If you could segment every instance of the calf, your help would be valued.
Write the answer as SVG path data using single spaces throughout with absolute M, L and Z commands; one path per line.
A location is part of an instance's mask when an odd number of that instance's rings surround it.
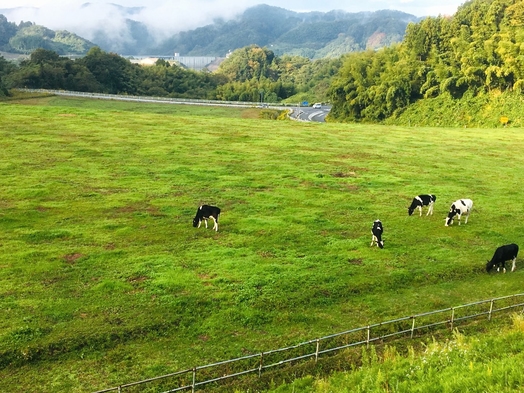
M 208 227 L 207 222 L 210 218 L 214 220 L 214 224 L 213 229 L 218 232 L 218 221 L 221 210 L 215 206 L 205 205 L 201 205 L 197 210 L 196 214 L 193 220 L 193 227 L 200 227 L 202 220 L 204 220 L 206 228 Z
M 384 241 L 382 240 L 383 226 L 381 221 L 377 219 L 377 220 L 374 221 L 373 226 L 371 231 L 372 233 L 372 239 L 370 247 L 371 246 L 373 246 L 375 242 L 377 246 L 382 249 L 384 246 Z
M 461 220 L 461 216 L 465 214 L 465 224 L 467 224 L 469 216 L 473 206 L 473 201 L 470 199 L 459 199 L 451 204 L 450 210 L 446 219 L 445 226 L 448 226 L 452 224 L 455 216 L 457 216 L 459 224 L 460 226 Z
M 431 214 L 433 214 L 433 205 L 436 200 L 436 196 L 431 194 L 425 194 L 423 195 L 419 195 L 413 198 L 412 202 L 408 210 L 408 215 L 411 216 L 418 207 L 421 217 L 422 211 L 423 206 L 428 206 L 428 210 L 426 216 Z
M 517 244 L 507 244 L 509 245 L 504 245 L 497 248 L 491 260 L 487 262 L 486 267 L 486 271 L 489 273 L 496 265 L 497 269 L 497 272 L 500 271 L 501 266 L 504 273 L 506 272 L 505 263 L 507 261 L 512 260 L 512 273 L 516 268 L 516 260 L 519 248 Z

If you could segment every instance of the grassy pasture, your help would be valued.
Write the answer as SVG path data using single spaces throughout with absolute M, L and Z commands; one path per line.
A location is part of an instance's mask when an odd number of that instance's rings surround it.
M 378 321 L 522 291 L 522 261 L 514 274 L 486 275 L 483 266 L 498 245 L 520 241 L 524 192 L 521 187 L 524 140 L 522 129 L 460 129 L 279 122 L 256 119 L 256 110 L 126 103 L 52 98 L 0 103 L 0 361 L 0 390 L 11 392 L 89 392 L 199 365 L 275 348 Z M 221 206 L 220 232 L 192 228 L 191 221 L 200 202 Z M 472 198 L 475 204 L 468 225 L 443 227 L 449 205 L 458 198 Z M 414 194 L 431 193 L 438 195 L 433 217 L 407 216 L 407 208 Z M 384 222 L 385 249 L 369 248 L 371 223 L 378 217 Z

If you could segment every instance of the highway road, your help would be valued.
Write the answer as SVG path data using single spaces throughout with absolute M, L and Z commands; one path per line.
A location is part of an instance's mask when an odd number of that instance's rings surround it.
M 174 98 L 140 96 L 120 95 L 80 92 L 57 90 L 35 89 L 18 89 L 18 90 L 53 94 L 57 95 L 82 97 L 86 98 L 116 100 L 142 102 L 150 102 L 172 104 L 202 105 L 213 106 L 253 107 L 255 104 L 252 102 L 241 102 L 225 101 L 205 100 Z M 291 119 L 299 121 L 308 121 L 325 122 L 325 118 L 332 106 L 324 105 L 319 109 L 311 107 L 293 106 L 283 106 L 276 104 L 265 104 L 256 106 L 259 107 L 282 110 L 289 110 Z
M 325 122 L 325 118 L 330 111 L 331 107 L 324 104 L 321 109 L 317 109 L 312 107 L 293 107 L 291 117 L 296 120 L 304 121 L 308 121 Z

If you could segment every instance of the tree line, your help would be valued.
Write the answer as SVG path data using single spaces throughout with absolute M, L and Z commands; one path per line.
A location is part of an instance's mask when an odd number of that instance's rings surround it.
M 74 60 L 47 49 L 38 49 L 32 52 L 28 59 L 16 65 L 0 57 L 0 89 L 5 96 L 10 88 L 21 88 L 58 89 L 89 92 L 183 98 L 208 99 L 255 102 L 280 102 L 299 94 L 295 99 L 306 100 L 319 100 L 325 96 L 329 85 L 328 80 L 333 77 L 341 64 L 339 59 L 311 60 L 297 56 L 288 56 L 278 57 L 270 50 L 253 45 L 233 52 L 229 58 L 223 61 L 216 72 L 189 70 L 161 59 L 152 66 L 141 66 L 116 54 L 106 52 L 97 47 L 91 48 L 85 56 Z

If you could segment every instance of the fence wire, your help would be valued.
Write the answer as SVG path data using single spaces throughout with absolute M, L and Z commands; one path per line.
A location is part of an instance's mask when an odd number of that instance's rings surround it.
M 158 392 L 167 393 L 201 389 L 207 385 L 249 374 L 257 373 L 260 377 L 264 370 L 280 367 L 287 364 L 311 360 L 317 361 L 321 356 L 352 347 L 372 344 L 394 338 L 409 338 L 420 337 L 439 330 L 445 329 L 452 330 L 457 327 L 465 324 L 472 319 L 483 320 L 490 320 L 494 317 L 510 311 L 517 312 L 524 312 L 524 293 L 516 294 L 418 314 L 378 323 L 341 332 L 300 343 L 295 345 L 201 366 L 145 380 L 127 384 L 95 392 L 96 393 L 116 392 L 120 393 L 151 392 Z

